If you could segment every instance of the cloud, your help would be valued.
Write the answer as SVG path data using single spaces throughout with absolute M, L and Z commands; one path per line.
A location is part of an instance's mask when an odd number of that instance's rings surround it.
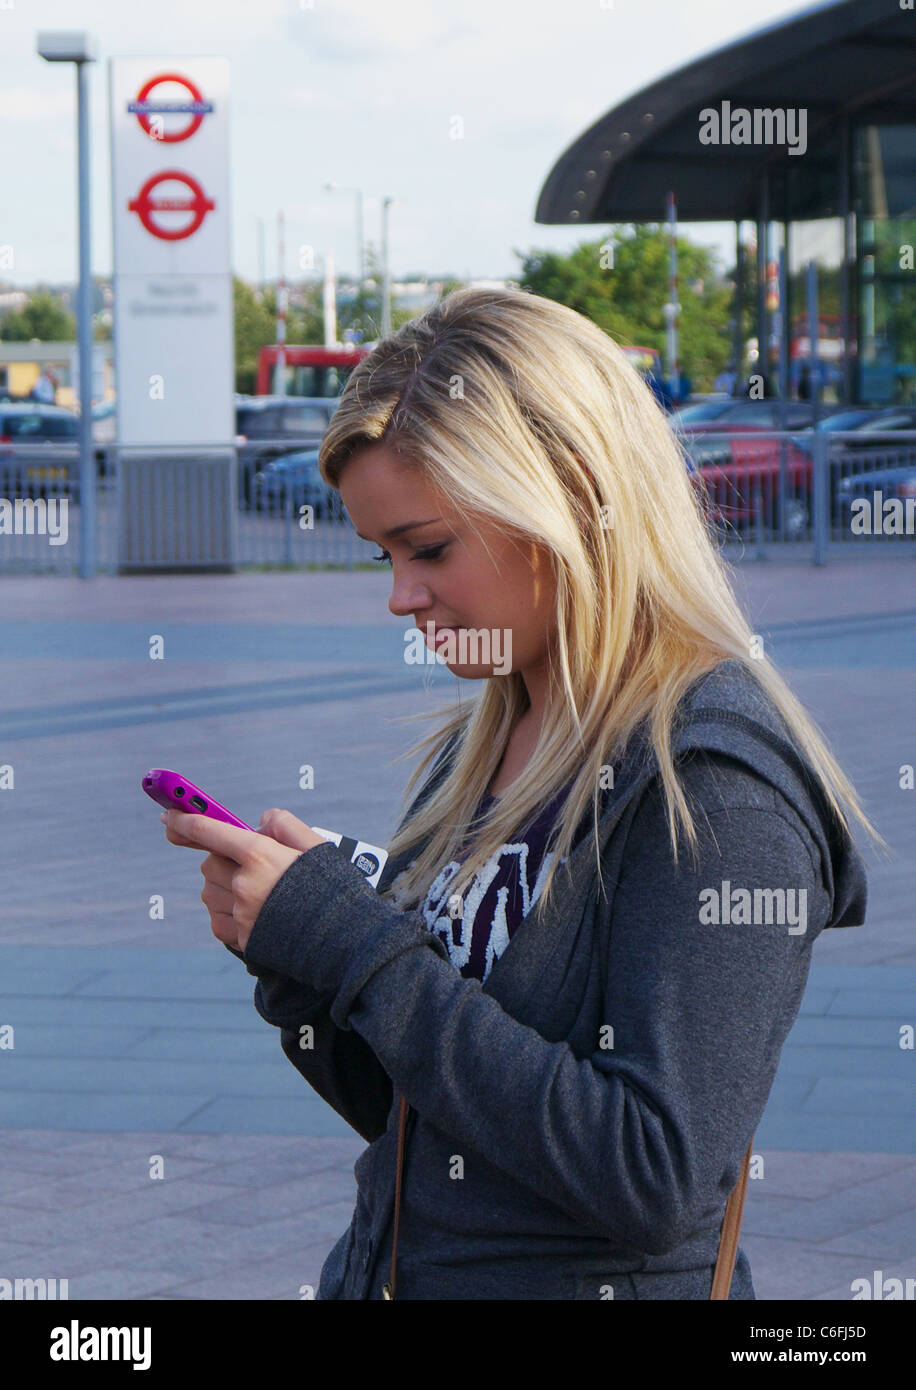
M 455 7 L 452 13 L 435 8 L 426 0 L 397 0 L 396 4 L 379 5 L 376 0 L 335 0 L 331 5 L 325 0 L 294 0 L 287 19 L 287 35 L 305 46 L 312 57 L 341 62 L 426 54 L 430 49 L 463 39 L 487 37 L 487 26 L 470 24 L 465 8 Z
M 97 39 L 100 55 L 162 52 L 174 57 L 193 50 L 221 55 L 229 43 L 282 38 L 284 23 L 292 5 L 298 9 L 298 0 L 189 0 L 156 0 L 155 4 L 109 0 L 82 0 L 76 21 L 72 0 L 42 0 L 39 13 L 23 0 L 0 0 L 0 29 L 5 41 L 11 34 L 25 40 L 34 55 L 36 32 L 81 28 Z M 335 0 L 315 0 L 317 5 Z
M 0 122 L 7 123 L 58 121 L 62 118 L 75 118 L 76 101 L 72 71 L 68 69 L 69 81 L 61 84 L 60 90 L 49 90 L 45 88 L 0 86 Z
M 334 114 L 347 115 L 352 114 L 354 107 L 353 99 L 340 91 L 329 91 L 327 87 L 322 89 L 317 87 L 292 88 L 287 95 L 289 106 L 300 110 L 315 111 L 324 114 Z

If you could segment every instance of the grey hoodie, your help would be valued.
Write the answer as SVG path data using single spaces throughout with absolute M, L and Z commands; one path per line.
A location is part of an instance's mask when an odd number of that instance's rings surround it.
M 641 724 L 600 803 L 601 895 L 593 834 L 587 834 L 560 868 L 549 912 L 536 905 L 483 982 L 461 977 L 419 912 L 398 912 L 331 843 L 303 853 L 273 886 L 241 957 L 256 980 L 254 1007 L 280 1031 L 282 1051 L 308 1082 L 368 1143 L 354 1167 L 358 1190 L 354 1216 L 323 1264 L 318 1299 L 379 1299 L 390 1271 L 399 1102 L 402 1093 L 410 1104 L 398 1242 L 397 1299 L 708 1299 L 724 1207 L 770 1094 L 784 1040 L 797 1016 L 818 932 L 864 922 L 867 884 L 862 860 L 823 800 L 780 715 L 746 664 L 731 658 L 691 686 L 679 712 L 673 751 L 701 842 L 696 867 L 684 836 L 675 868 L 657 765 Z M 739 1246 L 730 1298 L 754 1299 L 749 1262 Z M 408 812 L 410 816 L 448 769 L 453 738 Z M 386 888 L 418 849 L 387 862 L 378 889 Z

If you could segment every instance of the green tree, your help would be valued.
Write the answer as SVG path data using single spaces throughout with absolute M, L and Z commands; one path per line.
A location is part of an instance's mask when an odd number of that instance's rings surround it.
M 325 340 L 323 297 L 323 284 L 320 279 L 297 285 L 297 298 L 304 299 L 304 303 L 289 304 L 287 315 L 287 342 L 298 345 L 321 345 Z
M 76 338 L 76 323 L 75 316 L 63 308 L 59 301 L 49 291 L 40 291 L 20 310 L 7 313 L 0 323 L 0 334 L 3 340 L 25 342 L 37 339 L 43 342 L 56 341 L 73 342 Z
M 669 239 L 666 229 L 657 225 L 629 225 L 611 230 L 602 240 L 581 244 L 567 255 L 548 251 L 514 252 L 523 261 L 519 280 L 522 287 L 565 304 L 589 318 L 619 343 L 657 348 L 664 364 L 666 347 L 665 306 L 669 298 Z M 709 390 L 729 358 L 728 326 L 733 290 L 716 265 L 714 252 L 678 236 L 679 354 L 680 368 L 689 375 L 695 390 Z
M 251 285 L 238 277 L 233 277 L 235 364 L 235 390 L 251 395 L 255 390 L 258 355 L 262 346 L 275 341 L 276 333 L 274 310 L 276 305 L 271 303 L 267 294 L 261 300 Z

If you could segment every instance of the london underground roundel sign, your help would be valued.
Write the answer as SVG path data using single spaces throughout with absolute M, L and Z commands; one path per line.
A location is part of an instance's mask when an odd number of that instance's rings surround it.
M 146 180 L 136 197 L 128 201 L 128 210 L 137 213 L 144 228 L 155 237 L 171 241 L 182 240 L 194 234 L 201 227 L 207 212 L 215 210 L 215 201 L 206 197 L 200 184 L 190 175 L 174 169 L 156 172 Z M 161 183 L 176 182 L 184 186 L 188 193 L 177 195 L 173 193 L 156 195 L 155 191 Z M 187 214 L 187 219 L 178 226 L 163 225 L 161 218 L 173 213 Z
M 136 98 L 128 103 L 128 112 L 137 115 L 140 124 L 148 135 L 163 142 L 177 142 L 190 138 L 199 128 L 205 115 L 213 112 L 213 103 L 205 100 L 197 86 L 189 79 L 176 73 L 164 73 L 149 79 L 141 88 Z M 150 120 L 151 116 L 162 117 L 175 115 L 190 116 L 190 120 L 176 129 L 167 131 L 154 128 Z M 177 100 L 158 99 L 149 95 L 157 88 L 166 84 L 176 84 L 185 90 L 188 96 Z

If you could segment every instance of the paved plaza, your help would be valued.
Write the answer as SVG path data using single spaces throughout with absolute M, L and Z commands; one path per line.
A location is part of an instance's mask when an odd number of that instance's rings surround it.
M 349 1221 L 355 1199 L 353 1167 L 365 1144 L 308 1086 L 280 1052 L 279 1035 L 252 1008 L 253 978 L 212 936 L 200 896 L 199 856 L 170 846 L 139 779 L 150 765 L 182 770 L 251 824 L 270 806 L 284 806 L 306 821 L 384 844 L 395 828 L 411 763 L 394 761 L 432 725 L 402 723 L 404 716 L 443 709 L 476 690 L 435 663 L 418 670 L 403 660 L 403 634 L 413 621 L 388 612 L 389 574 L 356 572 L 3 579 L 0 764 L 13 769 L 15 786 L 1 793 L 3 914 L 0 930 L 0 1028 L 13 1028 L 14 1047 L 0 1047 L 0 1278 L 67 1278 L 70 1299 L 298 1299 L 316 1286 L 323 1259 Z M 750 1182 L 741 1237 L 761 1300 L 849 1299 L 854 1278 L 916 1278 L 916 1052 L 900 1047 L 900 1028 L 916 1024 L 916 791 L 901 786 L 900 767 L 916 764 L 916 563 L 913 554 L 857 555 L 816 568 L 805 560 L 746 561 L 735 570 L 738 592 L 767 650 L 823 728 L 893 853 L 884 860 L 860 838 L 870 874 L 867 925 L 825 933 L 815 945 L 808 987 L 755 1142 L 764 1176 Z M 299 788 L 304 765 L 315 768 L 314 789 Z M 164 918 L 150 919 L 152 896 L 164 899 Z M 163 1161 L 163 1180 L 149 1178 L 157 1154 Z

